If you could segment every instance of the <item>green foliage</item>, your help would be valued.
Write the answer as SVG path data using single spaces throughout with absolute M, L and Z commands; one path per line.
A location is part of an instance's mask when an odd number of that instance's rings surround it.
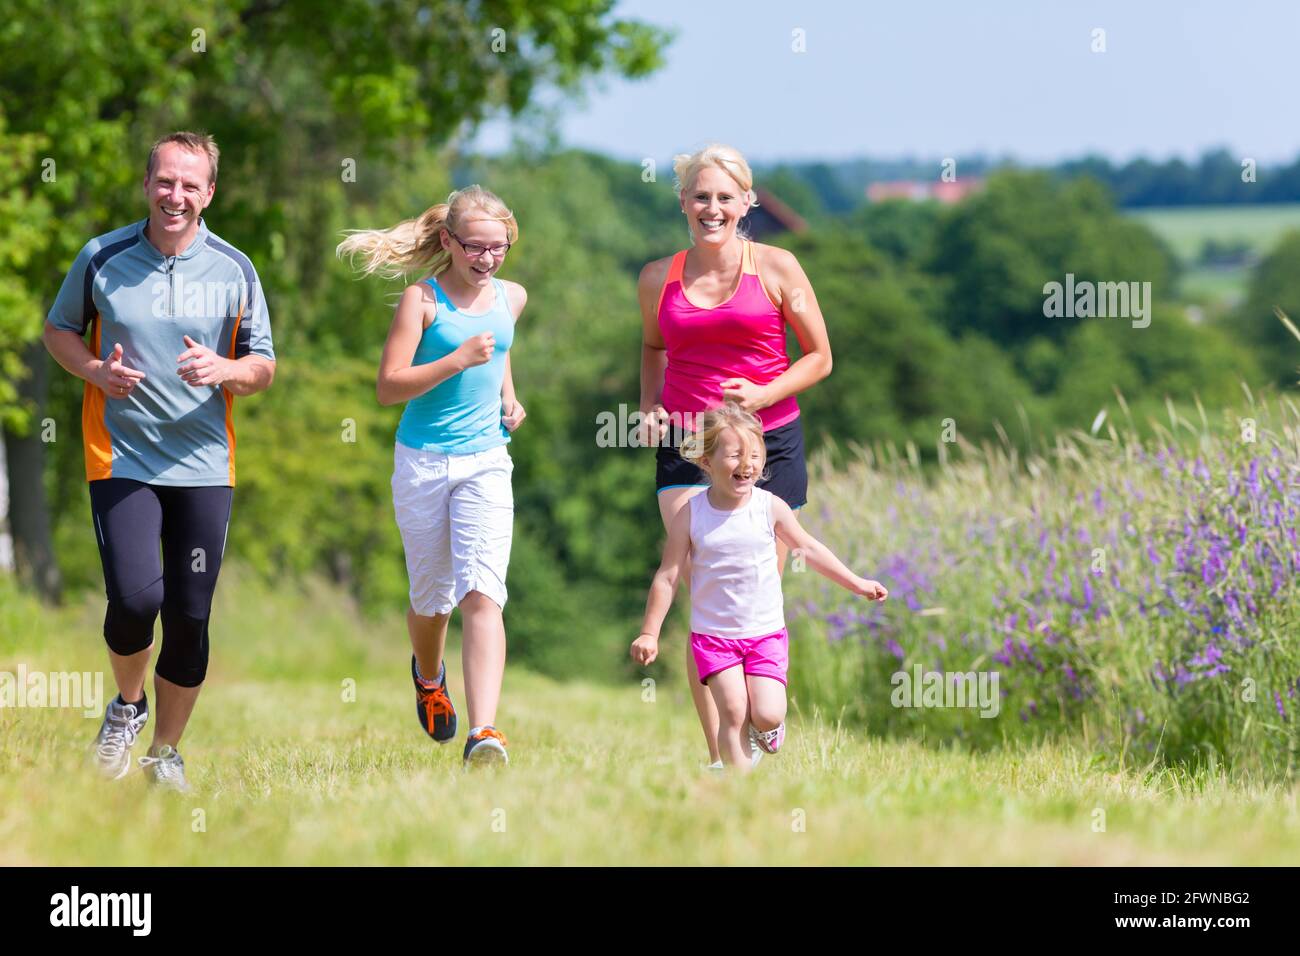
M 400 538 L 394 521 L 388 480 L 392 474 L 393 438 L 400 409 L 379 406 L 373 396 L 375 369 L 369 361 L 337 357 L 325 366 L 281 361 L 273 388 L 256 396 L 236 400 L 237 494 L 228 549 L 263 574 L 299 576 L 318 570 L 349 586 L 360 601 L 370 607 L 401 605 L 406 593 Z
M 1295 385 L 1300 367 L 1300 344 L 1277 318 L 1273 310 L 1279 308 L 1293 320 L 1300 315 L 1300 229 L 1285 234 L 1273 250 L 1260 264 L 1252 277 L 1247 298 L 1235 318 L 1233 328 L 1239 331 L 1244 339 L 1256 348 L 1269 378 L 1279 384 Z
M 355 161 L 357 198 L 378 196 L 393 169 L 412 160 L 412 147 L 443 144 L 463 127 L 502 107 L 519 113 L 541 83 L 572 91 L 588 76 L 611 68 L 631 77 L 657 68 L 666 32 L 644 24 L 609 17 L 609 0 L 562 0 L 539 7 L 521 0 L 490 0 L 470 6 L 454 0 L 392 0 L 378 8 L 368 0 L 341 0 L 322 17 L 319 5 L 301 0 L 257 0 L 164 7 L 142 0 L 73 0 L 52 17 L 47 3 L 14 0 L 0 29 L 0 150 L 8 199 L 0 217 L 0 304 L 15 308 L 0 327 L 0 363 L 39 333 L 33 303 L 48 302 L 76 252 L 88 238 L 146 214 L 139 188 L 148 145 L 169 128 L 198 127 L 214 134 L 223 151 L 213 226 L 259 264 L 269 300 L 315 287 L 327 260 L 321 240 L 340 201 L 344 163 Z M 34 162 L 39 148 L 57 163 L 54 181 L 43 181 Z M 6 251 L 34 228 L 44 241 L 23 243 L 22 262 Z M 14 412 L 0 393 L 0 414 Z
M 822 197 L 813 185 L 795 169 L 787 165 L 782 165 L 769 170 L 758 169 L 755 173 L 757 181 L 807 221 L 816 222 L 824 219 L 826 210 Z
M 785 588 L 792 647 L 791 689 L 803 702 L 838 709 L 879 733 L 992 747 L 1068 734 L 1111 761 L 1195 771 L 1222 768 L 1293 783 L 1300 751 L 1295 725 L 1300 698 L 1300 646 L 1294 639 L 1300 607 L 1294 537 L 1296 448 L 1292 437 L 1300 419 L 1294 403 L 1257 400 L 1202 412 L 1186 401 L 1169 404 L 1166 427 L 1143 439 L 1124 417 L 1091 436 L 1087 420 L 1024 457 L 1007 448 L 957 445 L 940 468 L 923 471 L 905 460 L 857 460 L 819 482 L 819 502 L 803 520 L 811 532 L 862 574 L 881 580 L 891 591 L 889 602 L 874 606 L 810 574 L 786 574 Z M 893 699 L 894 675 L 916 668 L 953 674 L 979 672 L 997 681 L 986 712 Z M 1124 358 L 1117 336 L 1084 326 L 1097 365 Z M 1137 359 L 1125 371 L 1167 382 Z M 1248 419 L 1258 432 L 1245 441 L 1240 423 Z M 1171 340 L 1179 333 L 1173 322 L 1162 322 Z
M 920 267 L 933 237 L 942 209 L 939 203 L 895 199 L 877 203 L 864 204 L 846 218 L 851 229 L 864 237 L 874 247 L 891 258 L 896 264 Z
M 51 211 L 48 201 L 19 188 L 46 140 L 39 134 L 11 134 L 5 129 L 5 113 L 0 109 L 0 428 L 7 426 L 22 433 L 26 427 L 26 410 L 18 406 L 17 381 L 27 374 L 22 358 L 23 346 L 38 336 L 43 318 L 40 298 L 18 275 L 46 246 L 51 225 Z
M 480 181 L 514 208 L 522 233 L 502 272 L 530 291 L 511 356 L 515 383 L 529 416 L 513 442 L 517 523 L 506 616 L 512 658 L 549 673 L 613 677 L 626 672 L 626 651 L 664 535 L 653 492 L 653 452 L 597 445 L 598 421 L 638 407 L 641 328 L 635 280 L 643 264 L 684 247 L 689 239 L 667 176 L 647 182 L 640 165 L 527 143 L 496 159 L 455 156 L 443 144 L 489 111 L 530 109 L 539 83 L 571 90 L 602 69 L 638 76 L 657 65 L 663 32 L 611 17 L 607 0 L 386 3 L 344 0 L 322 18 L 316 5 L 289 0 L 161 9 L 139 1 L 75 0 L 57 20 L 36 2 L 18 0 L 0 33 L 0 414 L 13 426 L 25 415 L 12 401 L 18 359 L 77 249 L 91 236 L 145 214 L 139 188 L 147 144 L 168 128 L 197 126 L 215 134 L 224 151 L 210 228 L 254 258 L 270 307 L 280 370 L 269 393 L 236 401 L 238 489 L 228 551 L 264 580 L 289 583 L 319 572 L 345 585 L 365 615 L 404 605 L 407 581 L 389 490 L 396 409 L 377 406 L 375 371 L 401 283 L 358 279 L 332 252 L 344 229 L 392 225 L 440 201 L 454 185 Z M 780 170 L 758 180 L 815 223 L 809 233 L 779 239 L 799 256 L 826 318 L 835 358 L 833 375 L 800 397 L 810 449 L 912 442 L 929 458 L 946 418 L 969 440 L 993 438 L 999 424 L 1015 438 L 1090 419 L 1118 383 L 1135 402 L 1198 391 L 1206 402 L 1228 400 L 1251 359 L 1221 331 L 1188 325 L 1165 303 L 1169 256 L 1141 225 L 1120 219 L 1100 187 L 1018 172 L 995 176 L 986 192 L 951 210 L 931 204 L 888 203 L 857 210 L 857 195 L 824 164 Z M 73 583 L 98 585 L 79 438 L 81 382 L 56 373 L 47 403 L 60 435 L 48 448 L 48 483 L 58 552 Z M 1160 302 L 1150 329 L 1042 318 L 1043 285 L 1070 270 L 1080 279 L 1150 279 Z M 38 175 L 47 156 L 58 171 L 49 183 Z
M 1044 173 L 1006 172 L 990 177 L 986 189 L 948 211 L 939 222 L 927 270 L 948 280 L 947 304 L 941 319 L 948 329 L 980 331 L 1002 347 L 1014 350 L 1037 335 L 1060 343 L 1083 318 L 1044 317 L 1044 287 L 1048 282 L 1065 282 L 1068 272 L 1079 282 L 1150 282 L 1157 299 L 1171 295 L 1172 255 L 1145 226 L 1119 215 L 1102 187 L 1086 178 L 1060 185 Z

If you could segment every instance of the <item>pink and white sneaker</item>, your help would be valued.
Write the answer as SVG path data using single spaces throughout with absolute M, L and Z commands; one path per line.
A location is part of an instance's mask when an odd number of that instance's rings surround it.
M 785 726 L 783 721 L 777 728 L 769 731 L 758 731 L 751 723 L 749 731 L 751 744 L 768 754 L 776 754 L 780 749 L 785 739 Z

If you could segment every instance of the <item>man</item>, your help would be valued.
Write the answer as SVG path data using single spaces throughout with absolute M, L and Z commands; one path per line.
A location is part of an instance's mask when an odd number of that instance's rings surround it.
M 151 148 L 143 186 L 149 207 L 148 218 L 92 239 L 79 253 L 48 316 L 43 338 L 48 350 L 65 369 L 85 380 L 82 419 L 87 481 L 108 599 L 104 633 L 119 694 L 108 706 L 93 752 L 99 769 L 115 780 L 132 768 L 132 749 L 151 712 L 144 688 L 153 641 L 154 622 L 161 611 L 163 638 L 155 670 L 156 721 L 153 742 L 141 763 L 152 781 L 180 791 L 189 790 L 177 748 L 207 671 L 210 608 L 226 540 L 235 476 L 233 398 L 269 388 L 275 367 L 268 313 L 256 272 L 248 258 L 210 232 L 201 217 L 215 194 L 219 153 L 211 136 L 179 131 L 162 138 Z

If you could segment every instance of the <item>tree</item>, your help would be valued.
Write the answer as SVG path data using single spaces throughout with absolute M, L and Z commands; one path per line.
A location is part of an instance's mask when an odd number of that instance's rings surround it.
M 1044 316 L 1045 284 L 1052 282 L 1064 283 L 1068 272 L 1076 282 L 1150 282 L 1155 297 L 1168 297 L 1173 265 L 1172 255 L 1144 225 L 1119 215 L 1103 186 L 1087 178 L 1057 184 L 1046 173 L 1005 171 L 990 177 L 986 190 L 950 210 L 939 223 L 927 270 L 948 280 L 948 300 L 942 319 L 951 330 L 975 331 L 1014 351 L 1040 335 L 1059 344 L 1083 318 Z
M 1292 230 L 1285 234 L 1270 253 L 1260 263 L 1252 276 L 1246 300 L 1233 318 L 1233 326 L 1247 343 L 1253 347 L 1267 376 L 1279 385 L 1295 385 L 1300 364 L 1300 344 L 1276 317 L 1274 309 L 1279 308 L 1294 321 L 1300 316 L 1300 230 Z
M 6 424 L 14 515 L 44 515 L 44 444 L 21 439 L 21 428 L 45 406 L 38 317 L 80 246 L 92 236 L 144 214 L 139 189 L 147 145 L 173 128 L 200 128 L 215 135 L 223 151 L 217 208 L 222 234 L 258 261 L 269 301 L 284 301 L 324 275 L 333 243 L 321 227 L 330 224 L 351 170 L 359 200 L 385 182 L 384 172 L 450 139 L 494 110 L 523 111 L 539 85 L 574 91 L 587 76 L 607 70 L 638 77 L 656 68 L 668 35 L 657 28 L 610 16 L 611 0 L 558 0 L 540 6 L 523 0 L 488 0 L 472 5 L 452 0 L 338 0 L 324 17 L 318 4 L 304 0 L 250 0 L 165 7 L 143 0 L 72 0 L 52 17 L 48 3 L 12 0 L 0 36 L 0 159 L 27 159 L 0 176 L 17 173 L 18 184 L 0 219 L 0 306 L 15 305 L 0 323 L 0 364 L 28 385 L 25 395 L 0 386 L 0 416 Z M 48 530 L 14 527 L 20 556 L 49 551 Z M 75 432 L 75 406 L 61 384 L 53 417 L 65 436 Z M 46 567 L 37 579 L 47 596 L 58 590 Z M 278 327 L 290 340 L 303 321 Z

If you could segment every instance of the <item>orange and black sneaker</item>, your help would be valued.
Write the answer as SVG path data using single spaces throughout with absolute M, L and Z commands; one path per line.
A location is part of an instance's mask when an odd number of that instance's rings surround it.
M 457 717 L 446 687 L 445 661 L 440 667 L 438 680 L 428 680 L 420 675 L 414 654 L 410 665 L 417 696 L 417 716 L 422 727 L 428 735 L 442 745 L 455 737 L 457 726 Z
M 489 725 L 472 730 L 465 746 L 463 757 L 464 762 L 467 767 L 471 765 L 479 766 L 509 764 L 506 749 L 507 742 L 505 736 L 493 726 Z

